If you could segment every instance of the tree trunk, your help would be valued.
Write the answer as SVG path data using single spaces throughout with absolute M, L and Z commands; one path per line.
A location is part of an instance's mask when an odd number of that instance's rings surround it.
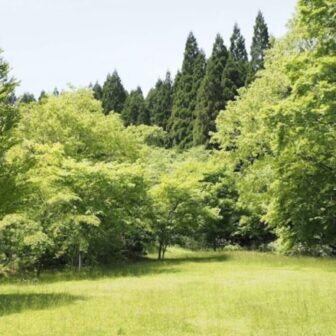
M 78 270 L 80 273 L 82 265 L 82 259 L 81 252 L 79 249 L 78 254 Z
M 158 260 L 161 260 L 162 256 L 162 244 L 160 241 L 159 245 L 158 254 Z
M 167 250 L 167 245 L 164 245 L 162 249 L 162 260 L 164 260 L 165 256 L 166 248 Z

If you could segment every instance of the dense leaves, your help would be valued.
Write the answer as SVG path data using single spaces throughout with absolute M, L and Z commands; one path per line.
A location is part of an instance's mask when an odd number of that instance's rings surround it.
M 104 113 L 107 114 L 111 112 L 115 112 L 122 113 L 127 96 L 127 92 L 124 88 L 122 84 L 121 80 L 116 70 L 111 76 L 109 73 L 102 88 L 97 83 L 93 88 L 95 94 L 95 98 L 102 101 L 102 104 L 104 109 Z
M 332 27 L 330 18 L 335 16 L 335 5 L 327 1 L 300 1 L 298 16 L 292 25 L 290 33 L 271 50 L 266 58 L 266 68 L 248 90 L 242 90 L 237 102 L 229 104 L 228 109 L 218 117 L 218 133 L 216 137 L 220 142 L 227 155 L 227 161 L 238 176 L 239 200 L 250 212 L 249 220 L 241 219 L 250 226 L 258 217 L 259 225 L 267 225 L 274 228 L 279 238 L 279 246 L 286 250 L 304 249 L 308 252 L 312 247 L 328 245 L 334 249 L 335 243 L 335 143 L 335 65 L 335 31 Z
M 336 35 L 334 24 L 336 6 L 332 0 L 300 0 L 297 14 L 287 35 L 269 48 L 268 29 L 260 12 L 257 18 L 252 49 L 252 60 L 249 66 L 244 41 L 237 24 L 234 28 L 229 52 L 218 34 L 208 63 L 193 34 L 188 36 L 182 68 L 173 82 L 168 72 L 165 80 L 159 80 L 145 99 L 140 87 L 127 95 L 116 72 L 107 79 L 102 89 L 98 83 L 91 89 L 49 94 L 42 92 L 38 102 L 28 96 L 15 100 L 15 81 L 10 78 L 8 63 L 0 60 L 0 267 L 12 269 L 41 269 L 53 266 L 75 265 L 80 269 L 83 264 L 107 263 L 117 258 L 140 257 L 156 245 L 159 259 L 163 259 L 170 244 L 217 249 L 231 243 L 250 248 L 264 247 L 270 242 L 281 251 L 296 252 L 336 251 L 336 134 L 335 130 L 336 120 Z M 247 76 L 248 66 L 256 79 L 252 84 Z
M 184 54 L 184 58 L 181 71 L 177 76 L 174 87 L 172 113 L 170 121 L 170 133 L 173 145 L 177 145 L 181 148 L 188 148 L 192 146 L 193 142 L 193 130 L 197 93 L 205 74 L 206 62 L 204 53 L 199 49 L 196 39 L 191 32 L 187 40 Z
M 250 83 L 253 79 L 256 73 L 264 67 L 265 52 L 270 46 L 270 39 L 267 25 L 264 18 L 263 14 L 259 10 L 259 12 L 256 18 L 254 29 L 254 33 L 252 41 L 250 55 L 251 53 L 251 63 L 249 76 L 248 80 Z
M 126 99 L 124 107 L 121 114 L 122 117 L 126 126 L 130 125 L 134 125 L 143 124 L 148 125 L 150 122 L 150 116 L 149 111 L 146 106 L 144 97 L 142 91 L 140 87 L 135 90 L 130 92 L 130 93 Z
M 171 114 L 172 108 L 173 97 L 172 96 L 173 92 L 171 76 L 168 71 L 164 80 L 159 79 L 156 84 L 154 88 L 150 90 L 146 98 L 146 107 L 149 111 L 150 119 L 151 124 L 156 125 L 162 127 L 166 132 L 168 129 L 168 125 Z
M 195 110 L 195 115 L 196 117 L 193 132 L 193 141 L 194 145 L 207 144 L 210 137 L 210 132 L 215 132 L 215 120 L 218 114 L 225 106 L 221 78 L 228 59 L 228 52 L 220 35 L 217 35 L 213 48 L 212 54 L 207 64 L 206 73 L 198 92 Z

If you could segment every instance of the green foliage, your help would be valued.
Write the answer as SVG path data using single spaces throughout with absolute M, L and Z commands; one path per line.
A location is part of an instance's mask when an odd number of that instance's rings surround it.
M 299 38 L 300 45 L 306 45 L 292 57 L 287 59 L 286 68 L 291 84 L 292 90 L 291 94 L 287 99 L 280 102 L 273 110 L 270 127 L 274 127 L 277 137 L 273 143 L 274 150 L 277 154 L 277 160 L 275 164 L 276 179 L 272 185 L 272 193 L 276 195 L 272 200 L 269 213 L 267 219 L 279 228 L 280 236 L 291 246 L 298 243 L 308 244 L 308 246 L 326 244 L 335 246 L 335 212 L 336 208 L 335 199 L 336 147 L 335 124 L 336 68 L 335 45 L 336 31 L 331 29 L 330 15 L 336 16 L 336 5 L 326 1 L 315 3 L 308 1 L 300 1 L 297 28 L 302 34 Z
M 156 126 L 140 125 L 136 126 L 132 125 L 127 128 L 127 132 L 131 134 L 137 139 L 140 141 L 140 144 L 146 144 L 150 146 L 161 147 L 167 147 L 167 146 L 169 142 L 169 138 L 168 133 L 164 131 L 161 127 Z
M 39 224 L 28 218 L 23 214 L 14 214 L 10 215 L 6 215 L 0 222 L 0 232 L 1 250 L 0 248 L 1 264 L 8 266 L 13 260 L 16 264 L 15 267 L 24 268 L 28 266 L 35 265 L 41 257 L 52 244 L 52 242 L 42 230 Z
M 235 61 L 230 53 L 227 63 L 223 72 L 221 83 L 223 94 L 222 98 L 224 106 L 230 101 L 234 100 L 238 94 L 238 89 L 244 86 L 246 78 L 246 71 L 247 67 L 245 62 L 239 61 Z
M 245 40 L 241 33 L 239 26 L 235 23 L 232 35 L 230 39 L 231 44 L 230 45 L 230 53 L 234 60 L 237 61 L 247 62 L 248 58 L 246 49 L 245 44 Z
M 150 114 L 151 124 L 161 127 L 166 131 L 168 130 L 168 124 L 171 114 L 173 98 L 172 95 L 173 92 L 172 83 L 169 72 L 167 72 L 165 80 L 163 82 L 160 78 L 157 82 L 154 88 L 150 90 L 146 98 L 146 107 Z
M 120 113 L 124 110 L 125 103 L 127 96 L 127 92 L 124 88 L 122 84 L 121 80 L 116 70 L 111 76 L 109 73 L 105 81 L 102 89 L 96 86 L 92 89 L 94 90 L 96 99 L 102 100 L 103 109 L 105 114 L 109 114 L 111 112 L 116 112 Z
M 258 70 L 265 68 L 264 67 L 265 52 L 270 46 L 270 41 L 267 24 L 266 23 L 263 15 L 259 10 L 255 23 L 254 30 L 251 48 L 251 64 L 249 77 L 248 82 L 250 83 L 253 79 Z
M 266 237 L 271 235 L 271 230 L 265 225 L 264 216 L 267 212 L 270 200 L 269 189 L 274 177 L 273 163 L 274 157 L 271 146 L 274 136 L 274 130 L 269 129 L 265 119 L 269 114 L 269 109 L 288 95 L 289 79 L 285 72 L 286 52 L 291 44 L 290 37 L 286 40 L 278 43 L 270 53 L 266 63 L 266 68 L 257 80 L 251 84 L 248 89 L 244 88 L 240 89 L 240 94 L 238 99 L 229 103 L 226 110 L 220 114 L 217 120 L 218 133 L 214 136 L 220 143 L 223 149 L 223 160 L 228 168 L 236 175 L 236 185 L 239 196 L 235 208 L 242 214 L 239 219 L 238 232 L 240 236 L 250 237 L 253 241 L 260 242 L 259 237 Z
M 88 90 L 74 92 L 64 93 L 58 97 L 50 97 L 42 104 L 23 105 L 21 113 L 21 119 L 16 131 L 18 143 L 9 150 L 6 157 L 6 165 L 10 171 L 16 171 L 14 187 L 16 199 L 9 214 L 2 219 L 2 234 L 8 239 L 1 247 L 1 252 L 7 256 L 6 263 L 23 267 L 42 267 L 43 260 L 48 256 L 46 263 L 62 258 L 68 262 L 77 258 L 79 268 L 83 259 L 102 257 L 104 244 L 95 245 L 99 236 L 103 236 L 106 240 L 114 233 L 121 246 L 129 224 L 143 226 L 141 219 L 144 211 L 140 210 L 146 206 L 146 185 L 142 168 L 135 163 L 140 154 L 139 140 L 125 130 L 118 116 L 114 114 L 104 116 L 99 104 Z M 22 246 L 22 253 L 9 253 L 11 246 Z M 9 236 L 14 226 L 17 238 Z
M 197 103 L 195 109 L 195 121 L 193 133 L 193 145 L 207 144 L 210 137 L 210 132 L 215 132 L 215 120 L 219 111 L 225 107 L 225 101 L 223 96 L 223 92 L 221 80 L 222 76 L 228 57 L 228 52 L 220 35 L 217 35 L 213 48 L 212 54 L 208 61 L 205 76 L 201 84 L 197 97 Z
M 331 56 L 335 56 L 335 51 L 336 45 L 335 38 L 335 17 L 336 7 L 334 1 L 330 0 L 319 0 L 317 1 L 307 0 L 299 2 L 299 20 L 304 27 L 306 42 L 311 43 L 318 42 L 318 52 Z
M 57 97 L 52 96 L 43 104 L 35 104 L 26 106 L 22 110 L 22 119 L 18 129 L 18 137 L 32 140 L 38 143 L 49 144 L 59 143 L 63 145 L 66 155 L 76 156 L 82 159 L 107 161 L 127 158 L 132 161 L 137 155 L 137 150 L 135 145 L 136 141 L 127 134 L 118 115 L 114 114 L 104 116 L 99 102 L 93 99 L 92 94 L 84 89 L 80 91 L 65 93 Z
M 188 159 L 173 165 L 172 173 L 163 173 L 158 183 L 154 185 L 150 192 L 153 198 L 154 210 L 153 208 L 154 216 L 152 227 L 158 241 L 159 247 L 158 258 L 163 260 L 167 246 L 176 242 L 180 236 L 189 236 L 194 234 L 198 229 L 202 225 L 209 220 L 215 220 L 217 217 L 217 209 L 209 207 L 205 202 L 206 193 L 202 189 L 201 181 L 203 178 L 203 164 L 194 159 Z
M 5 165 L 5 156 L 8 149 L 15 144 L 16 140 L 13 134 L 13 130 L 18 121 L 18 112 L 16 107 L 11 99 L 14 94 L 14 90 L 17 84 L 14 79 L 9 76 L 9 65 L 1 56 L 2 51 L 0 49 L 0 219 L 8 211 L 15 199 L 12 192 L 13 186 L 13 172 L 7 169 Z
M 202 181 L 203 188 L 207 191 L 206 204 L 214 208 L 217 208 L 219 212 L 217 217 L 203 223 L 199 231 L 203 238 L 206 247 L 210 247 L 216 250 L 223 247 L 229 243 L 237 242 L 236 236 L 238 232 L 238 225 L 240 215 L 236 205 L 238 198 L 238 194 L 236 185 L 235 176 L 222 166 L 219 155 L 214 155 L 208 162 L 205 175 Z M 240 240 L 238 243 L 242 243 Z
M 239 199 L 238 204 L 248 211 L 249 215 L 241 218 L 240 225 L 250 230 L 256 231 L 255 223 L 259 223 L 260 230 L 265 222 L 273 227 L 280 238 L 280 245 L 285 251 L 299 245 L 308 246 L 334 246 L 335 228 L 335 149 L 335 96 L 335 56 L 331 56 L 331 51 L 334 46 L 335 33 L 330 27 L 330 15 L 334 15 L 336 8 L 326 1 L 318 2 L 300 1 L 298 15 L 287 37 L 275 45 L 266 58 L 266 68 L 248 90 L 243 89 L 237 102 L 230 103 L 226 111 L 219 116 L 217 123 L 219 132 L 216 136 L 226 153 L 227 164 L 239 174 L 238 183 Z
M 97 81 L 94 86 L 92 88 L 94 94 L 94 98 L 100 101 L 102 101 L 103 97 L 103 89 L 99 83 Z M 114 109 L 111 110 L 114 111 Z
M 19 98 L 19 102 L 22 104 L 27 104 L 33 102 L 37 101 L 36 100 L 33 94 L 27 92 L 25 93 Z
M 47 93 L 43 90 L 42 90 L 38 99 L 39 103 L 40 102 L 47 98 L 48 97 Z
M 222 82 L 224 93 L 224 100 L 227 102 L 234 99 L 237 94 L 237 89 L 238 89 L 248 83 L 249 79 L 248 78 L 250 70 L 247 53 L 245 45 L 245 40 L 241 33 L 239 28 L 236 23 L 230 40 L 231 41 L 230 50 L 230 55 L 232 59 L 228 62 L 226 71 L 223 75 Z M 227 89 L 230 92 L 226 93 Z
M 124 108 L 122 111 L 121 115 L 123 119 L 126 126 L 131 125 L 137 125 L 141 124 L 150 125 L 150 117 L 149 112 L 146 106 L 142 91 L 140 87 L 135 90 L 130 92 L 125 102 Z
M 53 95 L 57 97 L 61 94 L 60 93 L 58 89 L 57 88 L 56 86 L 53 91 Z
M 206 62 L 204 53 L 200 50 L 199 50 L 196 39 L 192 33 L 190 33 L 187 40 L 184 54 L 184 58 L 181 71 L 176 77 L 174 87 L 172 113 L 169 126 L 170 136 L 172 140 L 172 144 L 180 147 L 181 148 L 188 148 L 192 146 L 193 142 L 193 130 L 196 100 L 198 90 L 205 74 Z
M 37 103 L 28 93 L 16 102 L 14 91 L 16 83 L 8 76 L 8 64 L 0 58 L 0 271 L 31 269 L 40 270 L 51 266 L 83 264 L 108 263 L 116 258 L 137 257 L 146 253 L 152 245 L 157 244 L 159 259 L 164 259 L 167 246 L 174 244 L 220 248 L 230 244 L 252 247 L 264 246 L 278 237 L 276 247 L 288 252 L 336 253 L 335 185 L 336 167 L 335 105 L 336 89 L 336 38 L 334 26 L 336 7 L 331 0 L 300 0 L 296 17 L 291 24 L 289 33 L 266 52 L 270 44 L 266 25 L 261 12 L 257 18 L 251 52 L 251 71 L 247 79 L 248 61 L 244 40 L 236 24 L 231 39 L 230 53 L 226 48 L 221 37 L 217 35 L 208 64 L 192 33 L 188 36 L 182 68 L 172 85 L 169 72 L 164 81 L 158 81 L 145 100 L 140 87 L 127 95 L 116 72 L 108 76 L 102 89 L 98 83 L 90 90 L 75 90 L 47 95 L 43 91 Z M 209 136 L 216 131 L 215 121 L 218 130 L 210 142 Z M 254 76 L 254 82 L 244 87 Z

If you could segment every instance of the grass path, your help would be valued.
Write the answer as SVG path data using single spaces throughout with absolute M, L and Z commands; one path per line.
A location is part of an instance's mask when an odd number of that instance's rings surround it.
M 78 275 L 69 273 L 45 274 L 39 282 L 1 283 L 0 288 L 0 336 L 48 336 L 112 336 L 116 335 L 145 336 L 161 335 L 170 336 L 198 335 L 215 336 L 271 336 L 285 335 L 302 336 L 319 335 L 323 336 L 336 335 L 336 261 L 307 258 L 290 258 L 253 252 L 195 253 L 173 250 L 166 255 L 169 259 L 164 262 L 149 261 L 128 265 L 120 265 L 109 269 L 92 271 Z

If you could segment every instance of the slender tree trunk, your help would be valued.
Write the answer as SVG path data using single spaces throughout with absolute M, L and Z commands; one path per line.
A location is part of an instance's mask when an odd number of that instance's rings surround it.
M 166 248 L 167 250 L 167 245 L 164 245 L 162 249 L 162 260 L 164 260 L 165 256 Z
M 80 273 L 82 265 L 82 259 L 81 252 L 79 249 L 78 254 L 78 270 Z
M 159 245 L 158 254 L 158 260 L 161 260 L 162 256 L 162 244 L 160 241 Z

